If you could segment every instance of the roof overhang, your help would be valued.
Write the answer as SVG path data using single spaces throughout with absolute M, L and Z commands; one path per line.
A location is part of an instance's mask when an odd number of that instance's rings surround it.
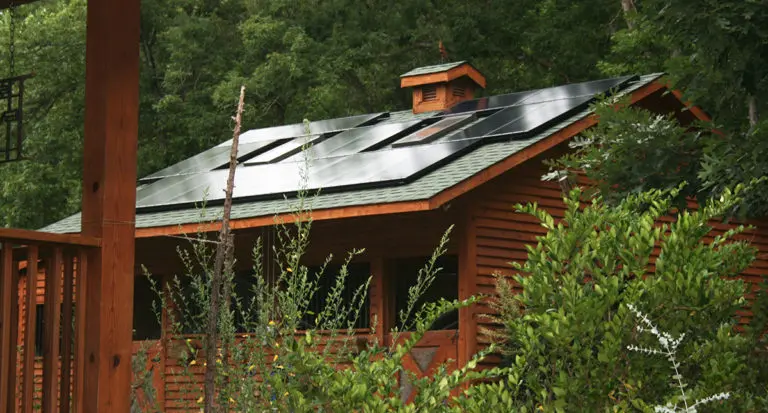
M 475 68 L 471 64 L 464 62 L 458 66 L 445 71 L 409 76 L 407 74 L 401 77 L 401 88 L 418 86 L 427 84 L 446 83 L 464 76 L 466 76 L 482 88 L 486 88 L 486 78 Z
M 429 199 L 410 201 L 364 205 L 312 210 L 312 220 L 328 220 L 399 213 L 420 212 L 434 210 L 525 162 L 576 136 L 597 123 L 596 115 L 588 115 L 553 134 L 489 167 L 461 182 L 440 192 Z M 222 225 L 219 221 L 204 224 L 194 223 L 158 227 L 142 228 L 136 229 L 136 238 L 142 238 L 203 232 L 218 231 Z M 282 214 L 232 220 L 230 224 L 232 229 L 242 229 L 269 226 L 274 224 L 276 219 L 288 223 L 296 218 L 293 213 Z M 661 90 L 670 88 L 663 78 L 652 82 L 630 93 L 630 103 L 634 104 Z M 699 120 L 710 120 L 703 110 L 686 102 L 682 102 Z M 675 91 L 671 92 L 679 99 L 681 95 Z

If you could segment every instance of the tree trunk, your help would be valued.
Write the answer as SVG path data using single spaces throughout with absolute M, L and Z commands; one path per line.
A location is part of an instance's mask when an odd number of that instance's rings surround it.
M 633 0 L 621 0 L 622 9 L 624 14 L 625 20 L 629 29 L 631 30 L 634 28 L 634 24 L 632 21 L 632 17 L 630 14 L 636 10 Z
M 206 333 L 206 365 L 204 387 L 205 404 L 204 409 L 205 413 L 214 413 L 215 385 L 217 366 L 218 325 L 222 296 L 222 286 L 224 279 L 225 262 L 231 248 L 230 227 L 229 227 L 232 203 L 232 198 L 234 183 L 234 177 L 237 164 L 237 155 L 242 116 L 244 106 L 245 86 L 241 86 L 240 95 L 235 118 L 235 125 L 230 155 L 229 170 L 226 187 L 222 221 L 216 252 L 213 272 L 211 276 L 210 303 Z
M 748 115 L 750 126 L 750 128 L 754 128 L 757 124 L 759 120 L 758 107 L 757 102 L 755 96 L 750 94 L 748 97 Z

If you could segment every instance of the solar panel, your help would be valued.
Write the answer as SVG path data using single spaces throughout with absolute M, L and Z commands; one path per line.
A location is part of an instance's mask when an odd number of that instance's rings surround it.
M 572 84 L 568 85 L 542 89 L 481 98 L 473 100 L 461 102 L 446 111 L 446 113 L 462 113 L 496 109 L 530 103 L 536 103 L 548 100 L 577 97 L 589 95 L 593 96 L 604 93 L 612 89 L 625 86 L 629 81 L 636 80 L 638 76 L 625 76 L 616 78 Z
M 463 140 L 481 136 L 488 137 L 506 135 L 515 135 L 519 138 L 523 135 L 530 135 L 571 113 L 591 100 L 590 96 L 557 100 L 527 105 L 514 106 L 505 108 L 464 129 L 445 137 L 443 141 Z
M 592 100 L 592 96 L 584 96 L 582 97 L 556 100 L 524 105 L 516 107 L 522 109 L 521 115 L 509 123 L 491 133 L 491 135 L 501 135 L 516 134 L 533 133 L 552 123 L 557 121 L 565 115 L 582 106 Z
M 421 144 L 428 143 L 434 141 L 456 129 L 465 125 L 477 119 L 473 113 L 466 115 L 462 115 L 446 117 L 433 124 L 423 128 L 393 143 L 392 147 L 397 147 Z
M 294 138 L 284 144 L 249 159 L 244 163 L 247 165 L 251 165 L 278 162 L 285 159 L 300 153 L 305 145 L 313 144 L 322 140 L 324 136 L 318 135 L 311 136 L 307 136 Z
M 350 155 L 383 145 L 396 139 L 405 131 L 421 122 L 419 120 L 405 122 L 381 124 L 365 127 L 354 128 L 340 133 L 312 146 L 310 150 L 310 157 L 314 159 L 320 159 L 335 156 Z M 293 162 L 303 160 L 304 154 L 298 153 L 284 160 L 283 162 Z
M 625 83 L 632 78 L 629 76 L 625 77 L 572 84 L 543 89 L 531 94 L 523 99 L 519 104 L 523 105 L 561 99 L 588 96 L 593 97 L 606 92 Z
M 152 181 L 166 177 L 213 170 L 225 166 L 229 163 L 229 159 L 231 150 L 231 146 L 217 146 L 170 166 L 150 175 L 140 179 L 140 182 Z M 248 143 L 240 143 L 238 150 L 238 159 L 248 158 L 261 151 L 268 151 L 286 141 L 284 140 L 273 140 Z
M 309 132 L 308 134 L 305 125 L 302 123 L 250 130 L 242 133 L 239 138 L 241 143 L 248 143 L 269 140 L 301 137 L 309 134 L 314 135 L 318 135 L 338 132 L 360 126 L 377 119 L 388 116 L 388 113 L 376 113 L 348 117 L 315 121 L 310 122 L 309 127 Z M 231 146 L 231 140 L 223 143 L 218 146 Z
M 307 189 L 329 191 L 367 185 L 406 181 L 422 174 L 479 144 L 482 138 L 405 147 L 313 160 L 308 171 Z M 214 203 L 223 200 L 227 173 L 225 169 L 191 175 L 170 177 L 146 186 L 139 191 L 137 207 L 141 210 L 151 210 L 170 206 L 188 205 L 202 201 L 204 194 L 207 201 Z M 287 162 L 247 166 L 239 166 L 235 175 L 234 197 L 240 200 L 289 195 L 297 192 L 302 178 L 303 162 Z
M 624 77 L 500 96 L 460 104 L 452 109 L 457 115 L 395 123 L 382 123 L 369 126 L 351 125 L 356 122 L 364 123 L 385 115 L 368 115 L 313 123 L 311 135 L 304 135 L 303 124 L 252 131 L 242 143 L 247 153 L 241 156 L 245 163 L 238 166 L 235 178 L 235 201 L 241 201 L 290 196 L 296 193 L 305 178 L 306 189 L 330 192 L 345 189 L 408 182 L 481 145 L 500 138 L 519 138 L 533 134 L 583 108 L 598 94 L 626 84 L 632 78 Z M 182 163 L 153 175 L 162 179 L 143 186 L 137 190 L 138 208 L 143 211 L 190 205 L 204 199 L 214 203 L 223 201 L 227 170 L 217 168 L 227 164 L 229 144 L 225 143 Z M 309 155 L 309 171 L 302 171 L 306 165 L 301 149 L 306 143 L 312 143 L 312 151 Z M 342 132 L 339 125 L 345 122 L 348 127 Z M 276 143 L 275 138 L 286 135 Z

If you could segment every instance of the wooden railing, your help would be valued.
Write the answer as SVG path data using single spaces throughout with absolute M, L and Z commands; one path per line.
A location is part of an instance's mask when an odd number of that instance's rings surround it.
M 0 228 L 0 411 L 29 413 L 40 408 L 46 413 L 58 411 L 68 413 L 82 396 L 85 346 L 85 284 L 79 274 L 84 274 L 90 253 L 101 246 L 98 238 Z M 36 369 L 35 336 L 42 333 L 42 386 L 35 383 Z M 42 332 L 37 331 L 36 312 L 40 290 L 44 291 Z M 44 272 L 44 282 L 38 283 L 39 272 Z

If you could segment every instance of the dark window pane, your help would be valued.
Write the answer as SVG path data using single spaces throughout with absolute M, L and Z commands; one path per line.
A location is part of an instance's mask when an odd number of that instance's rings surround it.
M 406 321 L 406 327 L 411 328 L 416 315 L 425 303 L 435 302 L 442 298 L 449 300 L 458 300 L 458 259 L 454 254 L 440 257 L 435 266 L 442 269 L 437 273 L 435 280 L 428 290 L 420 297 L 411 313 Z M 394 264 L 396 317 L 396 324 L 399 329 L 403 328 L 400 318 L 400 312 L 405 311 L 408 304 L 409 288 L 416 284 L 419 272 L 428 261 L 430 257 L 417 257 L 397 260 Z M 442 316 L 431 325 L 430 330 L 450 330 L 458 328 L 458 311 L 452 311 Z
M 153 301 L 159 302 L 159 298 L 152 290 L 150 281 L 144 276 L 135 277 L 134 288 L 134 292 L 133 333 L 133 340 L 155 340 L 160 338 L 161 334 L 161 328 L 157 316 L 153 307 Z
M 320 281 L 318 290 L 309 304 L 308 309 L 311 313 L 306 313 L 299 328 L 311 328 L 315 327 L 315 321 L 316 317 L 325 307 L 328 295 L 336 281 L 341 268 L 341 265 L 328 265 Z M 364 285 L 370 276 L 370 267 L 369 263 L 352 263 L 347 266 L 348 274 L 345 287 L 342 294 L 344 305 L 349 309 L 355 292 L 360 286 Z M 367 295 L 353 328 L 370 328 L 370 301 Z M 310 275 L 314 275 L 319 271 L 319 267 L 309 267 Z

